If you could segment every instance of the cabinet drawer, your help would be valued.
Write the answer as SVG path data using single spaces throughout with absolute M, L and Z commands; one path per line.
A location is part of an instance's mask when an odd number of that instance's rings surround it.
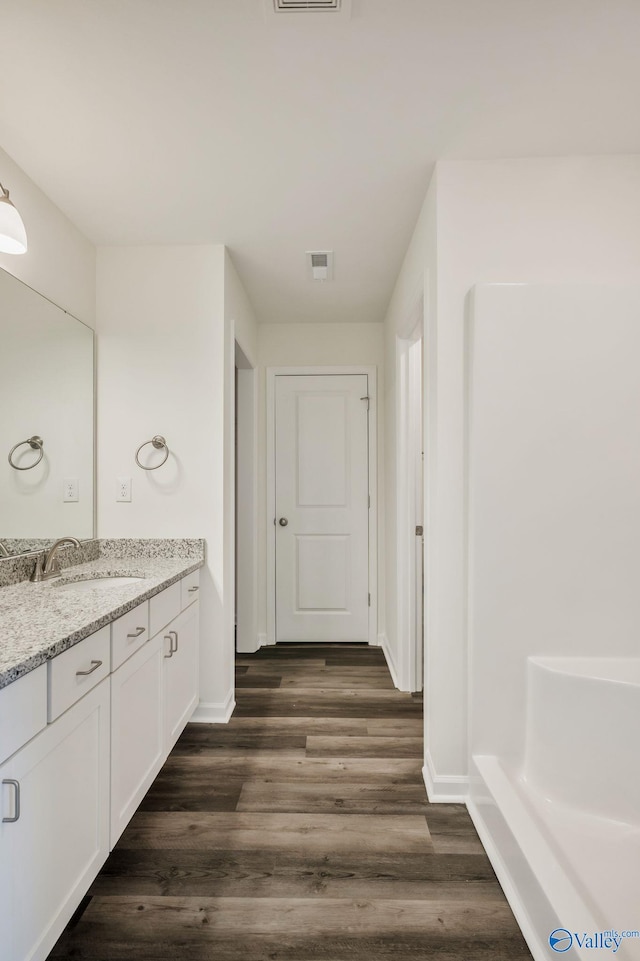
M 114 671 L 149 639 L 149 602 L 145 601 L 112 623 L 111 628 L 111 670 Z
M 149 632 L 151 637 L 155 636 L 162 629 L 181 612 L 181 587 L 179 581 L 159 593 L 150 599 L 149 604 Z
M 67 651 L 48 662 L 48 720 L 51 722 L 87 693 L 110 673 L 110 624 L 94 633 Z
M 195 571 L 183 578 L 180 583 L 181 587 L 181 607 L 184 609 L 199 598 L 199 571 Z
M 0 690 L 0 763 L 10 756 L 47 725 L 47 665 L 43 664 L 36 669 Z

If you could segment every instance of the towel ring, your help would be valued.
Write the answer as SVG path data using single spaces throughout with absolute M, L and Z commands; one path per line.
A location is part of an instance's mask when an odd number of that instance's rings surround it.
M 8 458 L 9 463 L 13 469 L 23 471 L 32 469 L 40 463 L 44 456 L 43 445 L 43 440 L 39 436 L 35 435 L 26 440 L 18 443 L 13 447 L 9 453 Z M 17 449 L 24 445 L 28 445 L 34 450 L 39 450 L 39 457 L 31 464 L 25 467 L 21 467 L 13 462 L 12 456 Z
M 160 467 L 167 461 L 169 454 L 169 449 L 163 436 L 159 435 L 155 435 L 151 440 L 143 443 L 137 450 L 135 456 L 135 460 L 138 466 L 144 470 L 154 470 Z M 140 462 L 139 458 L 139 454 L 143 447 L 150 444 L 157 450 L 165 449 L 165 456 L 159 463 L 151 467 L 147 467 Z

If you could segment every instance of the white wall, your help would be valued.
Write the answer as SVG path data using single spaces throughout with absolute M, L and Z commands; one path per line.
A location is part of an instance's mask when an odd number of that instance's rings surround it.
M 28 241 L 28 252 L 20 257 L 0 253 L 0 266 L 90 326 L 95 326 L 95 248 L 11 159 L 4 151 L 0 150 L 0 181 L 10 193 L 10 198 L 19 211 L 25 225 Z
M 464 324 L 467 293 L 478 282 L 634 282 L 640 260 L 640 157 L 551 158 L 478 162 L 440 161 L 430 190 L 437 250 L 430 249 L 428 229 L 418 230 L 404 264 L 394 301 L 411 290 L 412 282 L 432 262 L 426 342 L 426 532 L 427 536 L 425 701 L 426 705 L 426 766 L 434 794 L 462 796 L 467 766 L 467 688 L 464 416 Z M 427 216 L 428 196 L 419 227 Z
M 383 442 L 384 423 L 380 408 L 380 400 L 384 395 L 384 357 L 383 326 L 379 324 L 336 324 L 330 323 L 302 324 L 262 324 L 258 326 L 259 388 L 258 484 L 259 498 L 259 632 L 266 637 L 267 630 L 267 598 L 266 565 L 267 540 L 266 465 L 266 367 L 348 365 L 376 366 L 378 370 L 378 462 L 379 532 L 378 553 L 379 575 L 379 632 L 384 624 L 384 606 L 382 600 L 382 577 L 384 558 L 384 539 L 382 525 L 384 447 Z
M 493 754 L 520 766 L 524 753 L 527 655 L 630 657 L 637 654 L 640 622 L 640 512 L 637 505 L 640 486 L 640 382 L 637 360 L 640 355 L 640 288 L 588 286 L 489 286 L 476 288 L 470 337 L 469 526 L 469 621 L 471 720 L 471 754 Z
M 225 452 L 225 381 L 224 248 L 220 246 L 102 248 L 98 249 L 97 289 L 97 314 L 99 333 L 98 370 L 98 466 L 99 488 L 98 528 L 100 537 L 205 537 L 207 542 L 207 565 L 201 577 L 201 700 L 222 714 L 233 686 L 232 659 L 225 636 L 226 597 L 224 540 Z M 145 472 L 133 463 L 137 447 L 157 433 L 164 435 L 172 454 L 167 464 L 157 471 Z M 116 478 L 121 475 L 132 477 L 132 503 L 116 503 Z

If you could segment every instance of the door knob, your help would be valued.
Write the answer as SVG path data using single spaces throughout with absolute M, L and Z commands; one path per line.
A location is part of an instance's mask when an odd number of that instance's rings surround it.
M 288 525 L 288 519 L 285 517 L 280 517 L 279 522 L 280 526 L 285 527 Z

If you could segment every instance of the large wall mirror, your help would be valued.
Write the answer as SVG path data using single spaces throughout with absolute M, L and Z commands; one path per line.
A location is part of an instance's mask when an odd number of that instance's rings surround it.
M 81 540 L 94 537 L 94 335 L 91 329 L 5 271 L 0 268 L 0 558 L 43 548 L 60 536 L 73 535 Z

